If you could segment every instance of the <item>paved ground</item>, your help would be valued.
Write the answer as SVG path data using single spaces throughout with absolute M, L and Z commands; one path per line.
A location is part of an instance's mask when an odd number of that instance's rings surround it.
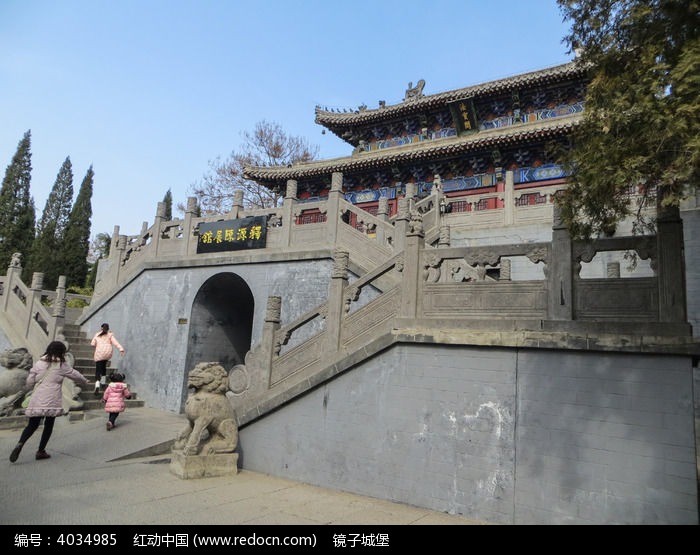
M 71 421 L 66 417 L 57 419 L 52 438 L 47 448 L 52 458 L 38 461 L 34 458 L 42 428 L 30 438 L 16 463 L 9 462 L 9 456 L 20 435 L 21 429 L 0 429 L 0 525 L 199 525 L 214 524 L 287 525 L 291 524 L 322 525 L 467 525 L 484 523 L 425 509 L 313 486 L 244 470 L 235 476 L 184 480 L 169 471 L 169 443 L 185 423 L 184 416 L 147 408 L 135 408 L 120 415 L 115 430 L 105 431 L 106 414 L 101 410 L 88 412 L 85 421 Z

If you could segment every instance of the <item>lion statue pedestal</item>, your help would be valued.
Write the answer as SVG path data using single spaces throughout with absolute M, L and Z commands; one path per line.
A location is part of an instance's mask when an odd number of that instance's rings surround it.
M 178 435 L 173 445 L 170 467 L 172 473 L 184 479 L 233 475 L 238 473 L 238 454 L 234 453 L 238 442 L 238 430 L 235 412 L 226 394 L 228 387 L 228 375 L 220 364 L 213 362 L 198 363 L 188 376 L 188 387 L 194 390 L 187 399 L 185 408 L 188 424 Z
M 238 454 L 233 453 L 229 454 L 184 456 L 181 452 L 173 451 L 171 455 L 170 472 L 183 479 L 191 479 L 207 477 L 213 477 L 230 476 L 238 474 Z

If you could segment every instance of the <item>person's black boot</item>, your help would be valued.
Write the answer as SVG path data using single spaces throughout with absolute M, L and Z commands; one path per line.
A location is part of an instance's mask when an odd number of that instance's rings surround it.
M 13 450 L 10 455 L 9 460 L 14 463 L 18 458 L 23 446 L 23 443 L 18 443 Z

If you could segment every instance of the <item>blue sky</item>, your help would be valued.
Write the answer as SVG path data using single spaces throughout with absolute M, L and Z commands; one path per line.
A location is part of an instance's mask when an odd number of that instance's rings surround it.
M 122 234 L 138 234 L 144 221 L 152 225 L 158 203 L 170 188 L 175 204 L 186 201 L 190 187 L 208 171 L 209 162 L 241 148 L 241 131 L 251 131 L 260 120 L 280 124 L 288 134 L 303 137 L 319 148 L 320 159 L 350 155 L 352 148 L 314 122 L 314 106 L 341 108 L 376 107 L 381 99 L 388 104 L 400 102 L 409 83 L 425 79 L 424 94 L 432 94 L 563 63 L 573 59 L 562 40 L 570 25 L 563 21 L 555 0 L 376 0 L 372 2 L 325 0 L 0 0 L 0 170 L 3 174 L 26 130 L 32 133 L 32 193 L 39 217 L 64 159 L 69 155 L 73 166 L 75 195 L 90 165 L 94 171 L 92 235 L 119 227 Z

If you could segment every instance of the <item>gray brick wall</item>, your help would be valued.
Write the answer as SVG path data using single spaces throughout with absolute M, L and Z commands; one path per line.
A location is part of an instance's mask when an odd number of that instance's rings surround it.
M 689 358 L 585 353 L 542 352 L 524 350 L 518 356 L 518 405 L 516 433 L 517 455 L 515 521 L 520 524 L 697 524 L 697 486 L 692 409 L 692 370 Z
M 513 524 L 698 524 L 691 390 L 692 368 L 686 358 L 419 345 L 396 346 L 240 432 L 240 467 L 310 483 L 498 523 Z

